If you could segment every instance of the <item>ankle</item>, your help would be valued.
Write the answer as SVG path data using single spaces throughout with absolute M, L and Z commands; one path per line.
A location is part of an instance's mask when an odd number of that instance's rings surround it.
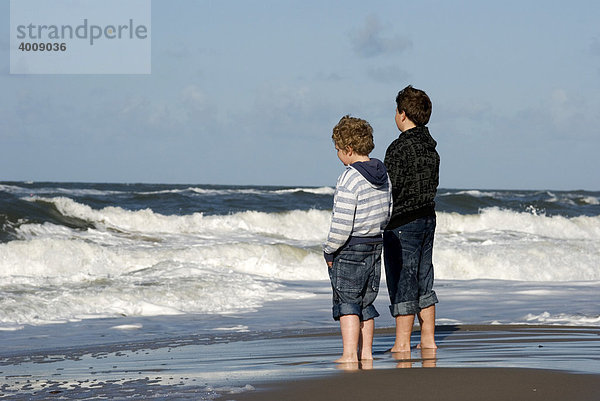
M 391 352 L 410 352 L 411 348 L 410 342 L 396 342 L 393 346 L 391 350 Z

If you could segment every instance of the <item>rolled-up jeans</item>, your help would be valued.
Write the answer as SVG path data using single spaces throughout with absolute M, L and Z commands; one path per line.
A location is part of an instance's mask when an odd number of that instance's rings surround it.
M 417 219 L 392 230 L 385 230 L 384 235 L 384 247 L 383 251 L 387 286 L 391 304 L 390 309 L 392 316 L 417 314 L 422 310 L 438 302 L 437 296 L 433 290 L 434 274 L 434 267 L 432 261 L 434 236 L 436 224 L 436 216 L 431 216 Z
M 381 263 L 382 243 L 374 244 L 363 244 L 347 245 L 335 256 L 332 267 L 328 268 L 333 294 L 333 303 L 332 312 L 334 320 L 339 320 L 340 316 L 347 315 L 358 315 L 361 322 L 380 316 L 373 305 L 378 293 L 381 274 Z

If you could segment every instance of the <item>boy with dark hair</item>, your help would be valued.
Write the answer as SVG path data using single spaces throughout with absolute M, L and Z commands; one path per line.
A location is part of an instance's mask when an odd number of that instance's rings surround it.
M 339 177 L 336 187 L 330 231 L 323 247 L 325 259 L 327 263 L 333 292 L 333 318 L 340 321 L 344 355 L 335 362 L 345 363 L 372 360 L 372 346 L 374 330 L 374 318 L 380 315 L 373 305 L 378 293 L 380 278 L 382 243 L 382 233 L 389 220 L 391 207 L 391 187 L 385 166 L 382 162 L 367 155 L 374 149 L 372 129 L 367 121 L 345 115 L 334 128 L 332 137 L 340 160 L 347 167 Z
M 408 86 L 398 93 L 396 100 L 397 107 L 395 118 L 396 124 L 401 133 L 399 137 L 391 143 L 386 152 L 384 163 L 387 168 L 392 185 L 393 199 L 393 207 L 391 219 L 384 233 L 384 257 L 386 272 L 386 279 L 391 303 L 390 310 L 396 321 L 396 337 L 391 352 L 403 352 L 410 351 L 410 338 L 416 313 L 421 327 L 421 338 L 418 348 L 437 348 L 435 341 L 435 304 L 438 300 L 433 289 L 434 272 L 432 260 L 434 236 L 436 224 L 435 205 L 435 198 L 439 181 L 439 171 L 440 157 L 436 150 L 436 141 L 432 138 L 426 125 L 429 121 L 432 108 L 431 101 L 424 91 Z

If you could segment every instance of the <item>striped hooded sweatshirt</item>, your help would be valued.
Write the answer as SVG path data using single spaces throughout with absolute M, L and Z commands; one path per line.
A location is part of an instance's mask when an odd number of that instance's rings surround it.
M 330 230 L 326 241 L 323 246 L 324 254 L 326 261 L 333 261 L 335 254 L 345 245 L 350 245 L 362 243 L 377 243 L 382 242 L 382 234 L 390 218 L 392 206 L 392 197 L 391 184 L 385 166 L 380 160 L 373 158 L 365 162 L 356 162 L 346 167 L 345 171 L 341 174 L 337 181 Z

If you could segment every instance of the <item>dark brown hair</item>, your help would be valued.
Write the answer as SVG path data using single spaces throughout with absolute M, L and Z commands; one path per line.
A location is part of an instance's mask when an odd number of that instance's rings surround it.
M 427 94 L 423 90 L 416 89 L 409 85 L 400 91 L 396 98 L 397 109 L 400 114 L 403 110 L 405 113 L 407 118 L 411 120 L 416 126 L 425 126 L 429 121 L 432 110 L 432 104 Z

